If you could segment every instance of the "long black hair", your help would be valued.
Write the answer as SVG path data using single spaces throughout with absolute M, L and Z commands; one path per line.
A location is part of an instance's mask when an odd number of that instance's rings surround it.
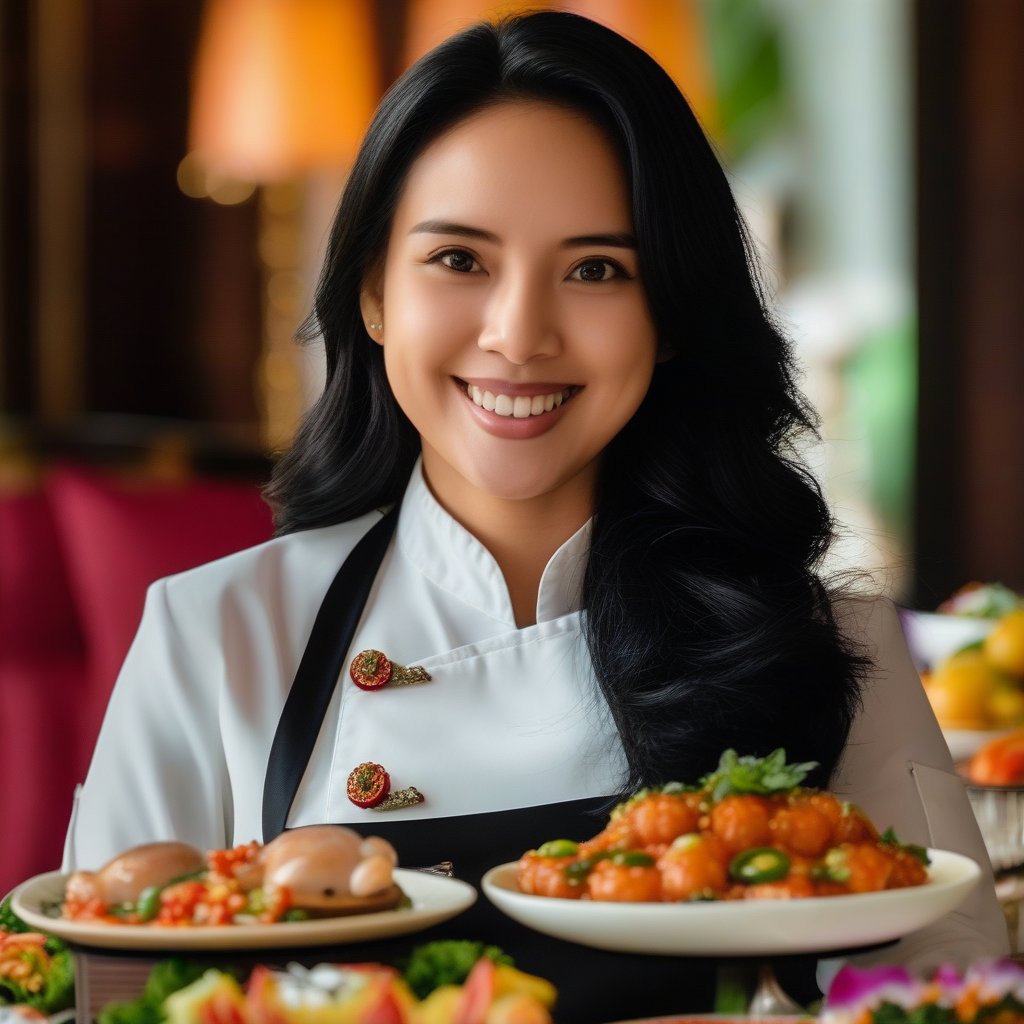
M 723 748 L 758 754 L 783 745 L 792 757 L 820 762 L 815 782 L 827 781 L 842 752 L 858 702 L 860 674 L 866 663 L 839 630 L 818 568 L 832 536 L 832 520 L 819 488 L 793 449 L 798 437 L 814 429 L 814 416 L 795 385 L 791 350 L 770 316 L 747 233 L 721 168 L 690 107 L 670 78 L 646 53 L 619 35 L 578 15 L 546 11 L 475 26 L 444 42 L 414 65 L 384 97 L 363 144 L 335 219 L 313 312 L 302 332 L 306 340 L 321 334 L 326 348 L 327 385 L 278 463 L 268 490 L 280 534 L 344 521 L 400 500 L 419 450 L 419 438 L 391 395 L 380 349 L 365 332 L 359 305 L 360 285 L 384 252 L 397 199 L 412 161 L 442 132 L 481 107 L 519 98 L 552 102 L 579 111 L 604 130 L 620 155 L 629 183 L 640 270 L 662 351 L 672 354 L 658 364 L 642 407 L 605 451 L 600 473 L 590 554 L 582 592 L 586 638 L 598 682 L 624 744 L 629 769 L 622 790 L 674 779 L 692 780 L 714 767 Z

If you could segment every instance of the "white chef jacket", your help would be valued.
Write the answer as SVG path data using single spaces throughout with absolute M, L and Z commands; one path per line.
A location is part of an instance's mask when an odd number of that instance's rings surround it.
M 344 679 L 336 688 L 288 820 L 289 827 L 328 821 L 372 828 L 380 813 L 358 808 L 347 799 L 346 780 L 353 767 L 368 760 L 385 766 L 395 789 L 413 785 L 426 796 L 423 804 L 387 813 L 390 821 L 506 810 L 614 794 L 624 773 L 625 757 L 607 706 L 600 696 L 581 634 L 580 590 L 589 540 L 588 523 L 553 553 L 540 582 L 535 625 L 517 629 L 504 577 L 490 553 L 436 502 L 417 464 L 405 494 L 395 536 L 378 573 L 348 655 L 374 647 L 399 664 L 423 666 L 433 678 L 425 683 L 364 692 Z M 262 788 L 275 729 L 322 598 L 343 560 L 380 514 L 374 513 L 353 521 L 284 536 L 151 585 L 142 621 L 111 697 L 87 779 L 77 793 L 66 843 L 64 869 L 95 868 L 124 849 L 141 842 L 175 838 L 209 850 L 261 838 Z M 877 662 L 832 789 L 860 805 L 882 828 L 893 824 L 902 840 L 965 853 L 988 866 L 976 823 L 908 654 L 893 605 L 880 600 L 851 600 L 839 609 L 844 622 Z M 989 877 L 960 910 L 883 954 L 916 966 L 1002 954 L 1008 945 L 1005 925 Z

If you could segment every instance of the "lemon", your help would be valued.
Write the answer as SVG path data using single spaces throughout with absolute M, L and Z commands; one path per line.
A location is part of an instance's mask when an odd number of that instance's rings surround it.
M 984 654 L 991 664 L 1002 671 L 1019 678 L 1024 677 L 1024 609 L 1018 609 L 1003 616 L 986 637 L 983 644 Z
M 926 691 L 937 719 L 945 727 L 963 729 L 982 729 L 991 727 L 990 700 L 994 692 L 1005 683 L 1005 677 L 992 666 L 980 650 L 968 650 L 954 655 L 938 666 L 931 675 Z

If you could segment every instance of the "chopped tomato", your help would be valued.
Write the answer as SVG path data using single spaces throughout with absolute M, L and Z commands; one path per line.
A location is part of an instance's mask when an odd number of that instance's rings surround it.
M 767 799 L 757 796 L 743 794 L 727 796 L 714 806 L 710 815 L 710 829 L 734 853 L 751 847 L 768 846 L 771 841 L 769 805 Z
M 635 866 L 627 864 L 618 864 L 607 858 L 596 863 L 586 879 L 587 892 L 591 899 L 599 901 L 620 902 L 659 902 L 662 897 L 662 875 L 654 864 Z

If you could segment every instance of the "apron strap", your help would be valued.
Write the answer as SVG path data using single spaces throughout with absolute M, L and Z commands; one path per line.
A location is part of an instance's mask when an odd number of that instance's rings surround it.
M 319 609 L 279 721 L 270 752 L 263 794 L 263 842 L 268 842 L 284 831 L 289 813 L 317 739 L 332 696 L 371 589 L 397 524 L 400 501 L 394 506 L 361 538 L 342 565 L 328 589 Z

